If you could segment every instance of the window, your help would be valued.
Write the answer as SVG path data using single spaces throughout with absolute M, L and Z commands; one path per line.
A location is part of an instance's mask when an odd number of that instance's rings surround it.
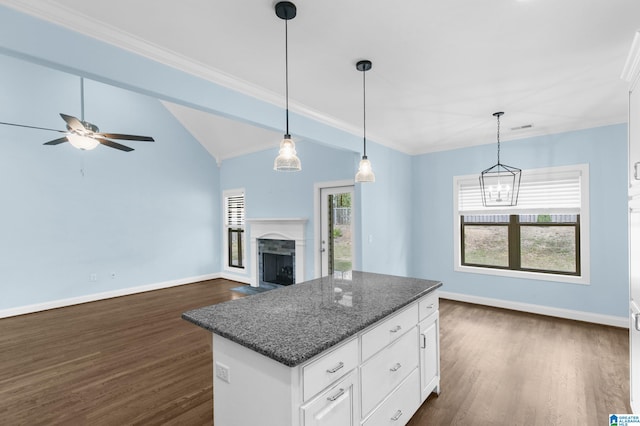
M 580 283 L 588 283 L 588 166 L 580 165 L 523 171 L 518 206 L 494 208 L 482 206 L 478 176 L 454 177 L 455 205 L 456 271 L 484 273 Z
M 241 189 L 234 191 L 225 191 L 224 199 L 225 213 L 225 240 L 227 249 L 226 254 L 226 266 L 233 268 L 244 268 L 244 240 L 245 210 L 244 193 Z

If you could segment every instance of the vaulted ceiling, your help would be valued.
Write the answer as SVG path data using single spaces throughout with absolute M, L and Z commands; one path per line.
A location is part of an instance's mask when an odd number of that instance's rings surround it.
M 495 142 L 495 111 L 504 111 L 502 140 L 507 140 L 626 122 L 627 83 L 619 78 L 635 33 L 640 27 L 640 3 L 636 0 L 455 0 L 451 1 L 411 0 L 399 2 L 376 0 L 297 1 L 298 16 L 289 23 L 290 96 L 291 109 L 360 136 L 362 129 L 362 75 L 354 67 L 359 58 L 373 61 L 373 69 L 367 73 L 367 138 L 411 155 Z M 284 105 L 284 22 L 275 16 L 273 0 L 183 0 L 112 0 L 106 1 L 62 0 L 34 1 L 0 0 L 3 4 L 179 68 L 204 70 L 216 82 L 278 105 Z M 262 129 L 177 105 L 165 105 L 218 160 L 277 145 L 284 129 Z M 253 141 L 239 153 L 228 141 L 240 137 Z

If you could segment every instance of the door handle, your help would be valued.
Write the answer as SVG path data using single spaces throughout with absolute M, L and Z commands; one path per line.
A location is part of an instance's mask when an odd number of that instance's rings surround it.
M 635 313 L 633 314 L 634 318 L 634 325 L 637 331 L 640 331 L 640 323 L 639 325 L 640 314 Z
M 336 400 L 343 395 L 344 395 L 344 391 L 345 392 L 343 388 L 340 388 L 338 392 L 334 395 L 329 397 L 327 397 L 327 400 L 332 402 Z
M 636 180 L 640 180 L 640 177 L 638 175 L 638 166 L 640 163 L 640 162 L 636 162 L 634 165 L 634 179 Z
M 421 348 L 426 348 L 426 338 L 425 334 L 422 333 L 420 334 L 421 338 Z

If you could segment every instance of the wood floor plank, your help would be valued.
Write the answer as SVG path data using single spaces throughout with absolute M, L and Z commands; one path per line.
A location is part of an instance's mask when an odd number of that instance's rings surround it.
M 211 334 L 179 318 L 183 311 L 244 296 L 229 290 L 239 283 L 219 279 L 0 320 L 0 423 L 10 425 L 211 425 L 213 409 Z M 440 304 L 441 341 L 441 395 L 428 398 L 408 425 L 605 425 L 608 413 L 629 413 L 628 338 L 627 330 L 442 300 Z

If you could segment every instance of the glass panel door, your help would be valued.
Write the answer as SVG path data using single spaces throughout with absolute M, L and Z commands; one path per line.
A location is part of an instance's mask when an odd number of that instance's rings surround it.
M 321 256 L 322 276 L 333 275 L 339 278 L 350 278 L 354 259 L 353 250 L 353 210 L 352 206 L 354 190 L 353 185 L 344 187 L 326 188 L 321 188 Z

